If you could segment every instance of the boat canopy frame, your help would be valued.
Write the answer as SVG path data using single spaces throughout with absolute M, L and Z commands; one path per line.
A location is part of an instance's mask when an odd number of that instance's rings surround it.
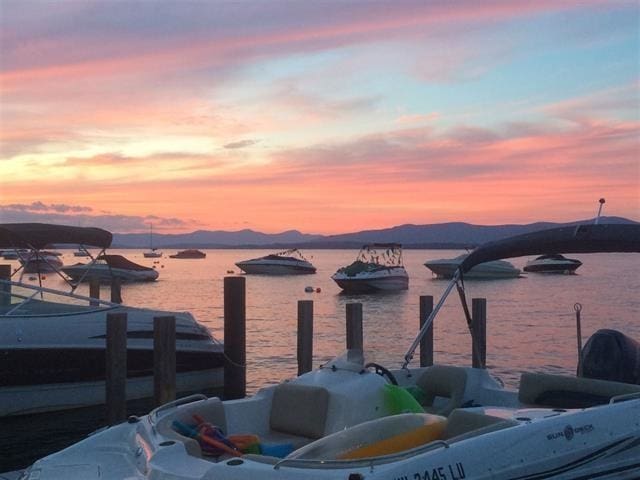
M 73 244 L 78 245 L 88 253 L 94 264 L 96 260 L 87 250 L 86 246 L 99 247 L 100 251 L 96 257 L 103 254 L 111 244 L 114 235 L 106 230 L 94 227 L 80 227 L 64 225 L 37 223 L 9 223 L 0 225 L 0 248 L 29 249 L 28 259 L 36 259 L 43 258 L 39 252 L 49 245 L 61 244 L 66 245 Z M 74 284 L 56 268 L 44 259 L 63 280 L 71 286 L 71 294 L 78 287 Z M 12 273 L 12 277 L 22 270 L 21 277 L 24 273 L 24 265 L 22 265 Z M 38 274 L 39 285 L 42 289 L 42 279 L 39 271 Z
M 532 255 L 540 255 L 550 252 L 563 254 L 588 253 L 640 253 L 640 223 L 633 224 L 582 224 L 575 226 L 555 228 L 519 235 L 483 244 L 472 251 L 458 267 L 437 304 L 429 315 L 404 357 L 402 368 L 407 369 L 421 340 L 424 336 L 453 288 L 457 287 L 469 330 L 474 341 L 473 329 L 464 287 L 464 274 L 478 264 L 490 261 Z

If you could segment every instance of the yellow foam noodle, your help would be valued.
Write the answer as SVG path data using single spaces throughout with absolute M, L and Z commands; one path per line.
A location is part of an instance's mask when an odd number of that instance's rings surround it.
M 339 459 L 346 460 L 359 459 L 386 455 L 408 450 L 441 438 L 443 432 L 446 424 L 446 419 L 442 419 L 390 437 L 362 446 L 339 455 Z

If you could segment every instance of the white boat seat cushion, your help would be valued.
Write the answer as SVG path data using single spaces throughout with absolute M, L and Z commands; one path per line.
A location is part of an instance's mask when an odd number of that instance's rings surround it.
M 458 367 L 441 365 L 432 365 L 417 379 L 416 383 L 423 391 L 425 395 L 425 399 L 423 405 L 428 413 L 433 413 L 446 416 L 454 409 L 461 406 L 463 402 L 466 385 L 467 377 L 466 371 L 462 368 Z M 448 400 L 444 405 L 435 406 L 434 402 L 437 396 Z
M 626 383 L 564 375 L 525 372 L 521 375 L 519 393 L 519 401 L 526 405 L 536 405 L 560 408 L 581 408 L 608 403 L 609 399 L 614 396 L 640 392 L 640 385 L 626 384 Z
M 329 402 L 329 392 L 322 387 L 290 383 L 283 383 L 276 387 L 273 396 L 270 415 L 270 429 L 273 431 L 315 439 L 321 438 L 324 434 Z

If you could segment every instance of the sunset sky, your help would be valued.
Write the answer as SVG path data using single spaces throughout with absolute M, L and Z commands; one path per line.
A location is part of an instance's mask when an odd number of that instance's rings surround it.
M 640 220 L 640 13 L 639 1 L 477 0 L 365 1 L 164 1 L 0 0 L 0 222 L 40 221 L 104 227 L 116 232 L 145 231 L 150 222 L 161 233 L 252 228 L 269 234 L 291 229 L 326 234 L 388 227 L 407 223 L 426 224 L 453 221 L 488 224 L 570 221 L 595 217 L 600 196 L 607 199 L 604 214 Z

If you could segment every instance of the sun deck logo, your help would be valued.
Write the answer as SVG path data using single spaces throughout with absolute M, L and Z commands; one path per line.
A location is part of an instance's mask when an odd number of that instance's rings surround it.
M 567 441 L 571 441 L 577 434 L 581 435 L 590 433 L 594 428 L 592 424 L 588 424 L 573 428 L 575 427 L 568 425 L 561 431 L 553 433 L 547 435 L 547 440 L 553 440 L 562 437 L 566 439 Z

